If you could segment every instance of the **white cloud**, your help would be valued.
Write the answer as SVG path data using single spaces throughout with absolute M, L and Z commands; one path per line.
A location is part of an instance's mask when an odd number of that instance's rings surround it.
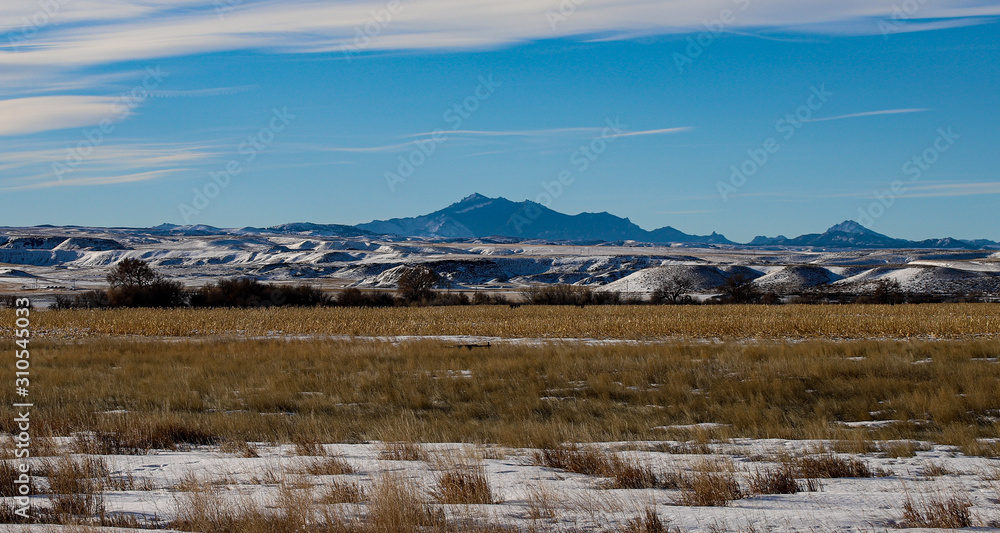
M 15 99 L 0 100 L 0 136 L 8 136 L 29 134 L 47 131 L 95 125 L 105 119 L 112 120 L 119 118 L 122 113 L 121 107 L 114 98 L 87 96 L 46 96 Z
M 809 119 L 803 122 L 819 122 L 839 120 L 853 118 L 888 115 L 903 114 L 926 112 L 929 109 L 917 108 L 910 108 L 906 109 L 894 109 L 873 111 L 848 114 L 830 117 Z
M 801 0 L 589 0 L 578 5 L 573 13 L 559 14 L 560 2 L 551 0 L 399 0 L 400 12 L 388 15 L 386 0 L 350 0 L 334 2 L 316 0 L 246 1 L 221 15 L 212 3 L 195 1 L 49 0 L 63 4 L 49 24 L 23 36 L 22 19 L 37 14 L 37 3 L 5 2 L 0 9 L 0 29 L 25 38 L 24 42 L 0 43 L 0 65 L 74 67 L 232 50 L 257 49 L 296 53 L 339 51 L 354 46 L 364 50 L 439 49 L 490 47 L 551 38 L 679 33 L 704 30 L 703 23 L 719 19 L 725 9 L 732 10 L 734 21 L 724 29 L 734 31 L 761 28 L 784 28 L 833 33 L 876 34 L 882 32 L 877 21 L 894 15 L 891 2 L 874 3 L 869 0 L 812 0 L 805 6 Z M 982 17 L 1000 16 L 1000 7 L 971 0 L 937 0 L 920 6 L 895 28 L 909 31 L 978 23 Z M 357 42 L 358 30 L 368 25 L 376 34 Z M 384 23 L 377 23 L 373 13 L 382 11 Z
M 628 132 L 612 136 L 616 138 L 621 137 L 646 136 L 653 135 L 671 134 L 687 132 L 693 129 L 689 127 L 675 127 L 677 128 L 658 129 L 641 131 Z
M 111 143 L 90 147 L 84 157 L 71 146 L 50 142 L 10 146 L 5 152 L 0 172 L 16 170 L 16 177 L 0 178 L 0 190 L 22 190 L 69 186 L 100 185 L 153 180 L 177 172 L 190 170 L 187 166 L 210 160 L 222 154 L 222 145 L 199 143 L 129 143 L 125 144 Z M 56 174 L 56 165 L 66 165 L 62 176 Z M 71 166 L 69 161 L 80 161 Z
M 1000 182 L 973 182 L 971 183 L 953 183 L 925 184 L 913 186 L 910 191 L 899 196 L 906 198 L 928 198 L 962 196 L 972 196 L 1000 194 Z
M 18 191 L 59 187 L 99 186 L 141 182 L 161 179 L 175 173 L 187 171 L 188 169 L 177 168 L 151 171 L 129 174 L 72 178 L 59 181 L 47 180 L 39 180 L 28 184 L 5 187 L 0 188 L 4 191 Z

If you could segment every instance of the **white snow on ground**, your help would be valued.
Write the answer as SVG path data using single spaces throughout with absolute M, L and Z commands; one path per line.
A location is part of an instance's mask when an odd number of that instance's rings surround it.
M 440 505 L 450 516 L 466 516 L 526 529 L 533 526 L 543 531 L 582 531 L 618 528 L 651 508 L 667 523 L 684 531 L 723 531 L 755 527 L 757 531 L 869 531 L 890 528 L 901 519 L 906 497 L 919 501 L 959 493 L 971 498 L 974 522 L 985 528 L 996 526 L 999 522 L 1000 459 L 967 457 L 946 446 L 927 447 L 908 458 L 889 458 L 878 454 L 856 455 L 873 469 L 884 469 L 889 475 L 885 477 L 820 480 L 819 491 L 793 494 L 753 496 L 734 501 L 729 507 L 689 507 L 676 504 L 679 489 L 606 489 L 607 479 L 533 465 L 533 450 L 496 448 L 456 444 L 425 444 L 431 462 L 380 460 L 378 443 L 325 445 L 327 454 L 344 458 L 356 472 L 338 476 L 312 476 L 302 473 L 302 467 L 317 458 L 295 456 L 295 447 L 260 444 L 255 445 L 259 458 L 246 458 L 221 452 L 217 447 L 201 447 L 188 451 L 162 451 L 140 456 L 103 456 L 115 474 L 151 482 L 152 490 L 106 492 L 104 500 L 110 513 L 126 513 L 151 520 L 170 521 L 185 501 L 177 485 L 187 480 L 216 481 L 226 499 L 233 501 L 255 501 L 264 506 L 275 505 L 281 479 L 289 483 L 306 480 L 317 497 L 333 480 L 354 482 L 366 488 L 387 471 L 405 477 L 430 494 L 441 471 L 435 464 L 434 457 L 477 456 L 484 466 L 491 486 L 500 503 L 493 505 Z M 759 469 L 777 468 L 777 456 L 815 453 L 829 442 L 737 439 L 726 443 L 709 445 L 708 454 L 653 451 L 677 449 L 691 443 L 669 442 L 606 443 L 598 447 L 661 470 L 690 473 L 716 461 L 731 461 L 737 477 L 745 487 L 745 476 Z M 552 518 L 530 519 L 531 501 L 543 493 L 551 500 Z M 1 532 L 42 531 L 9 525 L 0 527 Z M 34 496 L 33 506 L 48 506 L 47 496 Z

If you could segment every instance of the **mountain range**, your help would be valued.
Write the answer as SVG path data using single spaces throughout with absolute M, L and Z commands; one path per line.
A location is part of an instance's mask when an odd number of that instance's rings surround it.
M 254 235 L 267 234 L 306 235 L 317 237 L 376 237 L 433 239 L 444 240 L 499 239 L 506 241 L 554 241 L 578 244 L 620 243 L 630 241 L 638 243 L 777 248 L 852 249 L 939 249 L 976 250 L 1000 248 L 1000 243 L 988 240 L 966 240 L 943 238 L 915 241 L 890 237 L 873 231 L 854 221 L 844 221 L 823 232 L 790 238 L 782 235 L 775 237 L 758 236 L 746 244 L 736 243 L 715 232 L 709 235 L 691 235 L 669 226 L 649 231 L 624 218 L 604 212 L 567 215 L 532 201 L 514 202 L 504 198 L 492 198 L 479 194 L 473 194 L 440 210 L 421 216 L 374 221 L 356 225 L 300 223 L 284 224 L 265 228 L 249 227 L 227 230 L 205 225 L 182 226 L 167 224 L 139 230 L 144 233 L 163 235 L 207 235 L 230 234 Z
M 566 241 L 585 243 L 631 241 L 650 243 L 669 243 L 719 245 L 738 245 L 717 232 L 706 236 L 688 234 L 669 226 L 648 231 L 623 218 L 605 212 L 570 215 L 563 214 L 531 201 L 513 202 L 504 198 L 490 198 L 477 193 L 443 209 L 422 216 L 375 221 L 357 225 L 358 229 L 382 235 L 425 238 L 464 239 L 502 237 L 530 240 Z M 758 247 L 803 247 L 833 249 L 844 248 L 879 248 L 980 249 L 1000 246 L 997 242 L 985 240 L 968 241 L 950 238 L 915 241 L 893 238 L 873 231 L 854 221 L 846 221 L 832 227 L 822 234 L 809 234 L 796 237 L 757 237 L 745 246 Z
M 445 208 L 423 216 L 374 221 L 357 227 L 374 233 L 427 238 L 467 238 L 504 237 L 532 240 L 587 242 L 611 242 L 628 240 L 655 243 L 668 243 L 736 244 L 715 232 L 707 236 L 689 235 L 669 226 L 651 231 L 644 230 L 629 220 L 605 212 L 568 215 L 553 210 L 531 200 L 517 203 L 503 198 L 490 198 L 477 193 Z

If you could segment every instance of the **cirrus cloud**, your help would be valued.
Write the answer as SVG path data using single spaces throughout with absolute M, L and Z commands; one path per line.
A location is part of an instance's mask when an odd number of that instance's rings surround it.
M 121 104 L 116 98 L 91 96 L 43 96 L 16 99 L 0 100 L 0 132 L 0 136 L 9 136 L 31 134 L 47 131 L 87 126 L 97 124 L 103 120 L 110 120 L 121 115 Z
M 589 0 L 578 4 L 571 13 L 560 10 L 560 0 L 396 0 L 396 13 L 389 13 L 386 0 L 350 0 L 334 2 L 315 0 L 260 1 L 242 0 L 220 12 L 220 2 L 133 0 L 51 0 L 61 5 L 42 27 L 18 30 L 20 23 L 38 14 L 38 6 L 7 2 L 0 9 L 0 31 L 11 35 L 10 44 L 0 43 L 0 65 L 69 67 L 94 65 L 235 50 L 268 50 L 280 53 L 336 52 L 358 48 L 359 30 L 376 21 L 380 27 L 376 35 L 363 36 L 363 50 L 463 49 L 500 46 L 547 39 L 601 36 L 608 38 L 703 31 L 705 22 L 719 19 L 725 9 L 735 13 L 734 21 L 724 26 L 729 31 L 784 28 L 795 31 L 866 34 L 880 33 L 879 20 L 892 20 L 895 13 L 893 4 L 865 0 L 812 0 L 805 9 L 800 0 Z M 893 20 L 894 31 L 929 30 L 978 23 L 985 17 L 1000 17 L 1000 7 L 973 0 L 941 0 L 924 4 L 901 20 Z

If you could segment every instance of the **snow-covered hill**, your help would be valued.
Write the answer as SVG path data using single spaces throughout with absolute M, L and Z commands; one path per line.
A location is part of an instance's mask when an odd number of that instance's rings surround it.
M 432 267 L 453 288 L 517 289 L 542 284 L 565 283 L 633 293 L 649 293 L 676 274 L 692 279 L 695 291 L 709 294 L 736 272 L 753 279 L 761 289 L 786 294 L 824 286 L 843 292 L 866 292 L 878 280 L 897 280 L 904 290 L 948 294 L 974 292 L 1000 295 L 1000 255 L 993 251 L 901 249 L 831 251 L 771 245 L 765 248 L 732 246 L 655 245 L 637 246 L 631 243 L 568 244 L 537 240 L 495 239 L 405 239 L 365 234 L 346 236 L 337 228 L 327 231 L 313 225 L 297 225 L 257 231 L 216 229 L 205 226 L 194 228 L 109 229 L 70 227 L 3 228 L 0 233 L 0 290 L 8 293 L 23 288 L 83 289 L 103 286 L 108 269 L 126 257 L 146 260 L 161 272 L 194 287 L 225 277 L 253 276 L 263 280 L 284 281 L 312 279 L 326 287 L 394 288 L 402 267 L 422 264 Z

